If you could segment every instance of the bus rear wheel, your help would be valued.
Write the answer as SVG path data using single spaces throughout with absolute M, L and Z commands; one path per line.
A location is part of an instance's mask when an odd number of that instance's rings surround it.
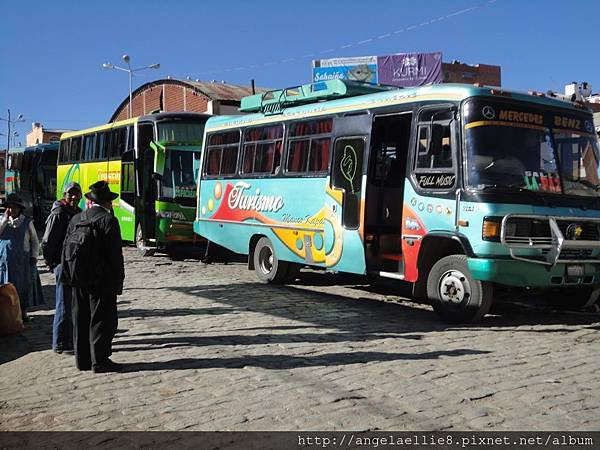
M 545 300 L 549 302 L 554 307 L 561 310 L 585 310 L 586 308 L 590 308 L 599 303 L 600 286 L 587 286 L 583 287 L 577 287 L 557 288 L 546 291 L 543 295 Z
M 145 246 L 143 238 L 143 233 L 142 229 L 141 224 L 138 224 L 136 229 L 135 242 L 137 250 L 140 255 L 144 257 L 148 256 L 152 256 L 154 253 L 154 249 L 148 248 L 150 247 Z
M 441 259 L 433 265 L 427 279 L 427 295 L 436 313 L 445 321 L 450 323 L 473 322 L 480 320 L 489 310 L 492 304 L 493 290 L 490 283 L 474 279 L 468 268 L 466 255 L 450 255 Z
M 258 278 L 262 281 L 268 283 L 283 283 L 287 277 L 288 273 L 288 263 L 278 259 L 275 253 L 274 248 L 270 240 L 265 237 L 261 237 L 257 243 L 253 255 L 255 272 Z

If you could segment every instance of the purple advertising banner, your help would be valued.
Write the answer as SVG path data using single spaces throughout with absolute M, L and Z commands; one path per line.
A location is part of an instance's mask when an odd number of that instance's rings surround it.
M 401 87 L 422 86 L 420 85 L 442 83 L 442 55 L 439 51 L 435 53 L 410 53 L 381 56 L 377 56 L 378 74 L 378 83 L 385 84 Z

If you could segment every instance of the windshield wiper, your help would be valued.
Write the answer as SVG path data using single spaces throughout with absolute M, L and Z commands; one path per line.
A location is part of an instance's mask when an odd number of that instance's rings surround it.
M 520 181 L 519 183 L 505 184 L 498 184 L 484 185 L 482 190 L 493 189 L 501 189 L 515 191 L 515 190 L 520 193 L 523 193 L 534 196 L 537 199 L 541 199 L 544 205 L 553 208 L 556 206 L 550 202 L 546 195 L 541 191 L 535 191 L 522 187 Z

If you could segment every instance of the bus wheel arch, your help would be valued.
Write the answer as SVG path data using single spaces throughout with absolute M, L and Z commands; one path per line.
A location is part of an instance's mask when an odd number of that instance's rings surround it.
M 276 254 L 275 249 L 270 239 L 264 236 L 259 238 L 254 247 L 252 255 L 253 263 L 255 272 L 258 278 L 263 282 L 276 284 L 283 283 L 287 277 L 288 273 L 288 263 L 279 259 Z
M 466 250 L 457 239 L 454 239 L 449 236 L 435 236 L 428 235 L 423 239 L 419 253 L 417 262 L 418 274 L 418 278 L 413 285 L 413 298 L 418 301 L 427 302 L 427 280 L 431 269 L 437 261 L 446 256 L 457 254 L 465 254 Z

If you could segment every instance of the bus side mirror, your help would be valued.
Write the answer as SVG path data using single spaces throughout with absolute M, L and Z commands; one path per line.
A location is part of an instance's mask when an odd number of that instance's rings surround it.
M 439 156 L 442 151 L 442 143 L 444 132 L 444 127 L 439 124 L 432 124 L 431 131 L 431 138 L 429 142 L 428 154 L 432 156 Z
M 162 177 L 164 173 L 165 168 L 166 156 L 166 148 L 160 145 L 158 145 L 154 142 L 150 142 L 150 147 L 154 153 L 154 165 L 153 167 L 154 173 Z

